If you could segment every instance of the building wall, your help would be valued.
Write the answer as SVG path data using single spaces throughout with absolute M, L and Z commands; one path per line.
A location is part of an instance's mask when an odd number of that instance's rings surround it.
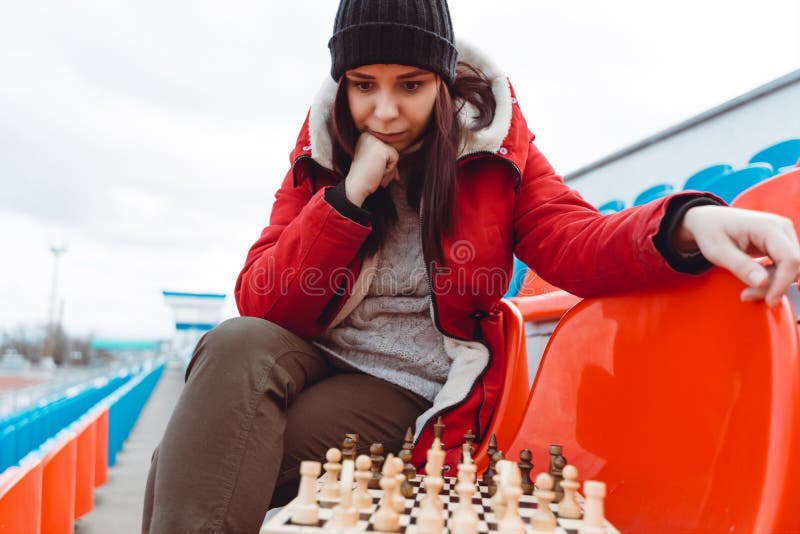
M 588 166 L 565 176 L 568 185 L 576 189 L 590 202 L 596 206 L 616 198 L 624 200 L 626 207 L 631 205 L 636 195 L 648 187 L 660 183 L 671 183 L 678 191 L 690 175 L 707 166 L 719 163 L 727 163 L 737 169 L 746 165 L 750 157 L 767 146 L 791 138 L 800 138 L 800 69 L 685 122 Z

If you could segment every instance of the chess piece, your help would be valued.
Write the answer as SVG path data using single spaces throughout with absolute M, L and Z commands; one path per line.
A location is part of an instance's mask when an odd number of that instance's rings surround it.
M 498 453 L 497 446 L 497 442 L 495 434 L 492 434 L 487 447 L 487 456 L 489 459 L 490 463 L 486 470 L 483 474 L 482 479 L 484 483 L 491 490 L 494 485 L 494 476 L 496 473 L 493 468 L 492 461 L 494 454 Z
M 558 445 L 551 445 L 549 448 L 550 458 L 549 473 L 554 481 L 555 502 L 559 502 L 563 497 L 563 489 L 560 483 L 563 479 L 562 470 L 567 464 L 567 460 L 562 454 L 562 446 Z
M 525 525 L 520 515 L 519 508 L 519 501 L 522 495 L 522 488 L 518 485 L 508 485 L 501 491 L 504 495 L 506 503 L 506 507 L 505 512 L 498 525 L 498 534 L 525 534 Z
M 355 444 L 351 434 L 346 434 L 346 436 L 342 443 L 342 447 L 341 451 L 343 460 L 355 460 L 356 453 Z
M 417 534 L 441 534 L 444 527 L 443 504 L 439 496 L 444 483 L 442 476 L 426 475 L 424 479 L 425 490 L 426 494 L 420 506 L 420 510 L 417 520 Z
M 472 505 L 472 499 L 475 492 L 475 487 L 473 483 L 468 480 L 461 478 L 455 489 L 459 497 L 459 502 L 458 507 L 452 514 L 451 519 L 450 532 L 461 534 L 478 534 L 479 518 Z
M 499 457 L 495 464 L 496 474 L 494 477 L 494 486 L 495 490 L 493 494 L 491 495 L 490 504 L 494 514 L 498 519 L 502 519 L 504 517 L 506 510 L 506 503 L 503 489 L 506 482 L 503 476 L 503 470 L 507 462 L 508 461 Z M 497 457 L 498 453 L 494 456 Z
M 325 483 L 320 491 L 320 500 L 335 501 L 339 499 L 341 494 L 340 487 L 338 481 L 339 474 L 342 468 L 340 462 L 342 458 L 342 454 L 337 448 L 332 448 L 327 451 L 326 458 L 326 462 L 323 466 L 327 475 Z
M 355 463 L 356 471 L 354 475 L 356 482 L 356 489 L 353 494 L 353 506 L 357 509 L 369 509 L 372 505 L 372 497 L 368 491 L 368 481 L 372 478 L 372 474 L 370 470 L 372 464 L 368 455 L 359 455 Z
M 458 465 L 458 469 L 457 478 L 458 481 L 465 481 L 470 483 L 474 486 L 476 479 L 477 466 L 473 463 L 463 463 Z
M 381 472 L 385 457 L 383 456 L 384 450 L 383 444 L 379 443 L 373 443 L 370 447 L 370 456 L 372 463 L 372 477 L 370 480 L 368 485 L 369 489 L 379 489 L 380 487 Z
M 530 477 L 530 473 L 534 466 L 532 462 L 532 454 L 530 450 L 526 449 L 522 449 L 520 453 L 520 460 L 518 464 L 521 474 L 521 487 L 524 495 L 531 495 L 533 490 L 534 485 Z
M 490 459 L 490 466 L 493 472 L 496 474 L 498 473 L 497 463 L 501 460 L 505 460 L 505 454 L 501 451 L 497 451 Z M 488 491 L 490 496 L 494 496 L 497 489 L 497 485 L 493 479 L 493 484 L 490 486 L 488 486 Z
M 555 494 L 552 490 L 554 483 L 553 478 L 547 473 L 540 473 L 536 478 L 535 482 L 536 488 L 533 493 L 537 500 L 537 508 L 530 520 L 530 525 L 535 531 L 550 532 L 554 531 L 557 523 L 556 518 L 550 508 L 550 503 L 555 499 Z
M 404 438 L 404 442 L 402 446 L 402 449 L 411 451 L 413 448 L 414 433 L 411 427 L 408 427 Z
M 304 525 L 313 525 L 318 522 L 319 510 L 319 506 L 316 500 L 316 482 L 321 470 L 320 462 L 308 461 L 302 461 L 300 468 L 301 479 L 298 494 L 298 501 L 292 509 L 291 516 L 291 522 L 295 524 Z
M 400 516 L 397 510 L 394 497 L 397 489 L 397 481 L 396 477 L 398 464 L 394 462 L 394 457 L 390 452 L 384 464 L 380 481 L 380 487 L 384 492 L 384 496 L 378 509 L 372 516 L 373 525 L 376 530 L 393 532 L 399 530 L 399 522 Z
M 444 449 L 443 435 L 445 426 L 442 422 L 442 418 L 443 417 L 439 416 L 436 423 L 433 425 L 435 438 L 438 438 L 441 444 Z
M 577 534 L 605 534 L 606 530 L 604 523 L 603 500 L 606 495 L 606 487 L 605 483 L 597 481 L 585 481 L 584 486 L 585 501 L 584 508 L 584 521 Z
M 574 519 L 580 519 L 582 514 L 580 506 L 576 498 L 576 493 L 581 484 L 577 481 L 578 475 L 577 469 L 571 465 L 566 465 L 563 470 L 563 475 L 564 479 L 561 483 L 564 493 L 562 500 L 558 504 L 558 513 L 559 517 Z
M 401 490 L 406 481 L 406 477 L 402 472 L 404 465 L 403 461 L 397 457 L 392 457 L 391 460 L 394 464 L 392 469 L 397 482 L 396 489 L 393 495 L 395 509 L 398 513 L 402 513 L 405 509 L 405 497 Z M 413 494 L 413 486 L 412 488 L 412 496 Z
M 353 506 L 352 497 L 352 491 L 354 472 L 355 466 L 353 460 L 343 460 L 340 485 L 341 495 L 339 502 L 333 509 L 331 520 L 325 525 L 335 528 L 350 528 L 356 526 L 358 522 L 358 510 Z
M 474 444 L 476 436 L 470 428 L 464 435 L 464 441 L 469 447 L 470 454 L 473 458 L 475 454 L 475 449 Z
M 403 448 L 399 453 L 399 458 L 404 464 L 402 472 L 404 476 L 404 480 L 400 488 L 401 494 L 406 498 L 412 498 L 414 490 L 413 486 L 410 482 L 417 476 L 415 466 L 411 463 L 412 453 L 410 449 Z

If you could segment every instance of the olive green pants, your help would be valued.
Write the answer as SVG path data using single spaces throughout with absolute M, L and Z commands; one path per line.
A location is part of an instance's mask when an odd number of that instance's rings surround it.
M 428 401 L 412 392 L 378 378 L 344 368 L 320 350 L 279 325 L 257 318 L 242 317 L 225 321 L 200 339 L 187 369 L 186 383 L 160 443 L 153 456 L 146 487 L 142 529 L 144 533 L 220 532 L 257 533 L 268 508 L 284 505 L 297 494 L 300 461 L 307 460 L 323 461 L 327 448 L 340 446 L 347 432 L 360 434 L 358 453 L 367 453 L 370 443 L 382 442 L 388 451 L 399 451 L 407 428 L 414 425 L 415 419 L 431 406 Z

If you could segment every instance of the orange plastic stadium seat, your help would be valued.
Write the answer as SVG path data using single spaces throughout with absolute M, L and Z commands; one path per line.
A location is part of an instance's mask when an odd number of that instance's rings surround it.
M 524 279 L 517 296 L 520 297 L 525 296 L 540 295 L 552 292 L 561 291 L 561 289 L 551 284 L 539 276 L 537 272 L 532 269 L 528 269 L 525 275 Z
M 108 408 L 106 407 L 99 415 L 96 423 L 95 448 L 95 467 L 94 486 L 98 487 L 104 484 L 107 480 L 108 458 L 108 437 L 109 431 Z
M 509 300 L 501 299 L 499 306 L 504 318 L 506 335 L 506 344 L 507 364 L 502 392 L 493 417 L 486 435 L 495 434 L 500 444 L 510 443 L 524 414 L 526 400 L 529 393 L 529 382 L 525 336 L 524 323 L 521 313 Z M 488 466 L 487 450 L 489 438 L 483 440 L 476 452 L 474 460 L 480 472 Z
M 77 462 L 74 518 L 78 519 L 93 509 L 94 503 L 93 496 L 95 471 L 96 467 L 95 448 L 96 420 L 90 420 L 76 430 L 77 436 Z
M 796 233 L 800 236 L 800 167 L 796 170 L 773 177 L 744 191 L 732 201 L 732 205 L 736 207 L 774 213 L 787 217 L 793 221 Z
M 786 298 L 778 308 L 770 309 L 762 302 L 741 303 L 738 296 L 744 285 L 728 273 L 716 269 L 706 275 L 688 279 L 681 286 L 604 298 L 585 299 L 567 312 L 553 334 L 538 371 L 520 428 L 506 454 L 509 459 L 518 460 L 520 448 L 532 449 L 535 473 L 549 470 L 548 444 L 562 444 L 566 460 L 578 468 L 579 480 L 596 479 L 607 483 L 606 509 L 609 520 L 623 532 L 800 532 L 800 350 L 795 317 Z
M 42 532 L 49 534 L 70 534 L 74 531 L 73 527 L 75 500 L 77 455 L 77 446 L 76 435 L 72 433 L 66 433 L 62 439 L 53 445 L 43 458 L 43 472 L 41 518 Z
M 29 457 L 23 460 L 21 465 L 6 469 L 0 476 L 0 534 L 11 534 L 26 533 L 38 534 L 41 530 L 41 524 L 42 464 L 41 459 Z

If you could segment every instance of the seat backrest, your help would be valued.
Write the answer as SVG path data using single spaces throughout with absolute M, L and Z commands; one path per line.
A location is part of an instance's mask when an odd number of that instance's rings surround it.
M 41 512 L 42 474 L 43 468 L 41 458 L 28 455 L 16 466 L 9 467 L 0 474 L 0 534 L 11 534 L 23 532 L 39 533 L 41 529 Z
M 645 204 L 656 199 L 661 198 L 670 194 L 674 191 L 674 187 L 670 184 L 658 184 L 650 187 L 638 194 L 633 203 L 633 206 L 637 206 Z
M 787 217 L 793 221 L 796 232 L 800 237 L 800 169 L 782 174 L 760 183 L 742 192 L 733 200 L 732 205 L 736 207 L 774 213 Z
M 704 190 L 715 194 L 730 204 L 741 192 L 767 179 L 775 174 L 774 170 L 769 164 L 756 162 L 751 164 L 747 167 L 725 175 L 720 176 L 708 183 Z
M 775 170 L 788 166 L 797 164 L 800 159 L 800 139 L 790 139 L 775 144 L 760 151 L 751 157 L 748 163 L 761 162 L 768 163 L 773 166 Z
M 508 300 L 502 299 L 499 306 L 502 312 L 505 327 L 507 363 L 502 392 L 486 435 L 495 434 L 500 444 L 510 443 L 523 416 L 526 402 L 530 390 L 524 326 L 524 322 L 520 311 Z M 474 459 L 479 471 L 483 471 L 488 465 L 489 459 L 487 455 L 488 439 L 484 439 L 478 448 Z
M 715 270 L 701 277 L 688 277 L 681 285 L 618 296 L 582 300 L 564 316 L 551 338 L 538 371 L 520 428 L 506 455 L 516 461 L 522 448 L 532 449 L 536 473 L 549 468 L 548 444 L 562 444 L 567 460 L 578 468 L 581 480 L 595 479 L 607 482 L 606 508 L 609 519 L 624 532 L 759 532 L 800 531 L 800 515 L 793 509 L 800 500 L 800 363 L 797 326 L 786 298 L 777 309 L 768 309 L 763 302 L 741 303 L 738 297 L 743 285 L 727 272 Z
M 691 175 L 685 182 L 683 188 L 685 190 L 694 190 L 705 191 L 708 183 L 720 176 L 732 172 L 733 168 L 730 164 L 717 164 L 705 168 Z
M 77 444 L 76 435 L 67 429 L 45 445 L 48 449 L 42 460 L 43 468 L 41 518 L 42 532 L 67 534 L 73 532 L 76 485 L 77 455 Z

